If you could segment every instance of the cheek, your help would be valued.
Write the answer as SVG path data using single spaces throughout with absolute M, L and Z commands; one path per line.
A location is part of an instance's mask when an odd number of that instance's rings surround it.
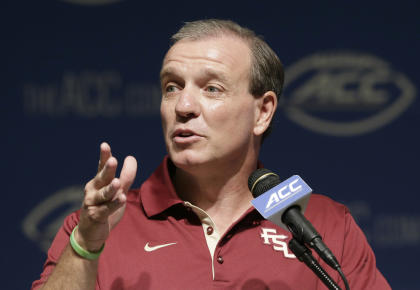
M 231 117 L 231 111 L 225 104 L 221 103 L 215 103 L 211 104 L 206 104 L 202 107 L 205 109 L 201 112 L 206 124 L 210 129 L 215 131 L 215 133 L 221 133 L 231 126 L 229 124 Z
M 225 103 L 221 102 L 207 102 L 202 105 L 203 111 L 207 111 L 207 114 L 212 116 L 216 119 L 218 119 L 223 118 L 228 110 L 228 109 Z
M 233 102 L 229 104 L 223 104 L 221 103 L 208 105 L 206 110 L 207 114 L 206 123 L 220 134 L 224 135 L 226 134 L 233 138 L 238 134 L 242 135 L 251 132 L 253 127 L 255 110 L 251 103 L 245 103 L 240 104 Z
M 170 118 L 170 111 L 166 103 L 162 102 L 161 104 L 160 111 L 161 118 L 163 130 L 164 133 L 166 134 L 166 133 Z

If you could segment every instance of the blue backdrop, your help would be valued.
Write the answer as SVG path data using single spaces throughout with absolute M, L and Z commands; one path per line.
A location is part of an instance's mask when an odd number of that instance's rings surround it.
M 108 141 L 120 162 L 128 154 L 136 156 L 140 166 L 135 185 L 140 185 L 158 165 L 165 153 L 159 115 L 160 96 L 158 75 L 162 59 L 168 47 L 168 39 L 184 22 L 202 18 L 230 18 L 262 34 L 281 58 L 286 67 L 286 86 L 273 134 L 264 144 L 261 159 L 266 167 L 287 177 L 298 173 L 318 193 L 325 194 L 347 205 L 366 234 L 377 256 L 377 265 L 395 289 L 418 289 L 416 262 L 420 257 L 420 236 L 419 191 L 417 186 L 420 140 L 419 133 L 420 117 L 419 90 L 420 78 L 418 56 L 420 49 L 420 24 L 417 1 L 309 1 L 305 2 L 279 1 L 209 1 L 178 1 L 145 3 L 133 0 L 53 0 L 37 1 L 5 1 L 2 48 L 5 63 L 2 74 L 1 141 L 3 198 L 1 246 L 3 250 L 0 269 L 4 276 L 2 289 L 25 289 L 41 273 L 46 251 L 65 214 L 79 207 L 84 183 L 95 175 L 100 141 Z

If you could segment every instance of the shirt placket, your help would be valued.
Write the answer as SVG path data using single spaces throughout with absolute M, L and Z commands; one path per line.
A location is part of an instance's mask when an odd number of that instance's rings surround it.
M 215 269 L 214 265 L 215 261 L 215 257 L 216 257 L 216 261 L 220 263 L 218 255 L 215 255 L 216 248 L 220 240 L 221 236 L 216 227 L 215 223 L 211 218 L 205 211 L 189 202 L 184 202 L 185 206 L 191 208 L 194 212 L 199 218 L 201 222 L 203 228 L 204 234 L 207 244 L 211 256 L 212 268 L 212 274 L 213 280 L 215 275 Z

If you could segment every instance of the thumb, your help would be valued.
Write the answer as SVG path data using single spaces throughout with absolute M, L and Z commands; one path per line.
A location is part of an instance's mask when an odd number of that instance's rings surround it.
M 137 163 L 136 159 L 132 156 L 127 156 L 124 161 L 120 176 L 121 187 L 124 193 L 127 193 L 134 181 L 136 175 L 137 169 Z

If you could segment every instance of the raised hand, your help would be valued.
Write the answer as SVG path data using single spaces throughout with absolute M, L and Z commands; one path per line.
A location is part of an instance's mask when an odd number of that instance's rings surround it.
M 126 194 L 133 182 L 137 171 L 137 163 L 135 158 L 131 156 L 126 156 L 119 179 L 115 177 L 118 162 L 116 158 L 112 156 L 111 149 L 107 143 L 102 143 L 100 147 L 100 157 L 97 175 L 85 185 L 85 195 L 81 210 L 78 230 L 75 233 L 76 241 L 85 249 L 93 252 L 99 250 L 108 237 L 111 230 L 118 224 L 124 213 L 126 202 Z

